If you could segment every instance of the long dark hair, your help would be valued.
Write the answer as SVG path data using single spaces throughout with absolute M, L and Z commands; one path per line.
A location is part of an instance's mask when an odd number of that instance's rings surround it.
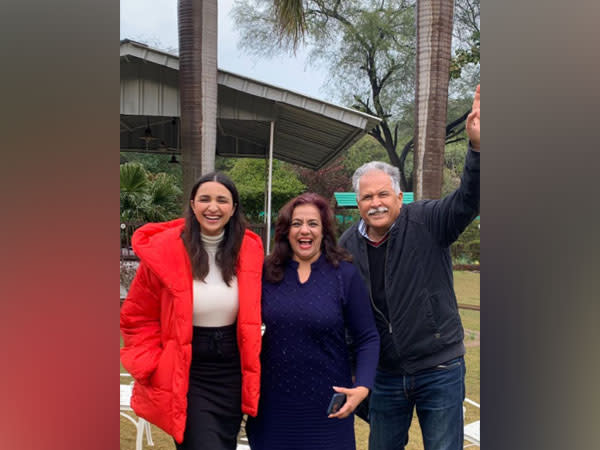
M 240 250 L 246 227 L 246 223 L 239 200 L 239 195 L 234 183 L 224 174 L 220 172 L 211 172 L 198 179 L 192 188 L 185 214 L 185 226 L 182 235 L 182 239 L 187 250 L 191 263 L 193 278 L 203 281 L 209 272 L 208 255 L 203 246 L 201 235 L 201 228 L 189 203 L 194 199 L 198 189 L 203 183 L 211 181 L 218 182 L 227 188 L 232 196 L 234 209 L 234 213 L 224 228 L 224 236 L 219 245 L 215 258 L 216 263 L 221 270 L 223 279 L 228 286 L 235 274 Z
M 339 266 L 340 261 L 351 261 L 352 257 L 346 250 L 337 245 L 336 228 L 332 210 L 326 200 L 318 194 L 309 192 L 297 196 L 284 205 L 279 211 L 275 228 L 274 249 L 265 260 L 264 275 L 267 281 L 275 283 L 280 282 L 283 278 L 285 267 L 294 254 L 288 239 L 293 212 L 297 206 L 308 204 L 313 205 L 319 210 L 322 226 L 323 236 L 321 244 L 321 251 L 325 256 L 326 260 L 335 267 Z

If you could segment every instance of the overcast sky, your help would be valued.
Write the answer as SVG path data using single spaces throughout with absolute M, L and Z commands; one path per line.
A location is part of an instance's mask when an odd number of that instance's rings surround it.
M 326 73 L 306 65 L 305 61 L 306 55 L 301 49 L 295 57 L 278 56 L 269 60 L 247 55 L 236 47 L 240 38 L 234 28 L 233 19 L 229 16 L 234 0 L 218 0 L 219 16 L 218 64 L 219 68 L 320 99 L 330 101 L 332 97 L 320 88 L 325 84 Z M 129 39 L 145 43 L 151 46 L 166 49 L 178 49 L 177 20 L 177 0 L 155 0 L 151 2 L 140 0 L 120 0 L 120 39 Z

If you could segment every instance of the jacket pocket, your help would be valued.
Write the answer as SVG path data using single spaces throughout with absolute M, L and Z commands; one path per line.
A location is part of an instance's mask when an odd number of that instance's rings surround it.
M 175 341 L 171 339 L 167 341 L 159 358 L 157 367 L 151 376 L 150 381 L 151 386 L 161 389 L 171 391 L 172 389 L 172 385 L 176 348 Z
M 143 386 L 136 383 L 134 386 L 134 390 L 131 402 L 132 408 L 137 415 L 145 419 L 173 436 L 178 432 L 175 422 L 175 413 L 172 407 L 174 393 L 150 386 Z
M 453 296 L 448 293 L 441 291 L 433 293 L 430 297 L 431 307 L 435 324 L 439 337 L 443 343 L 452 343 L 462 339 L 462 327 L 460 318 Z
M 439 364 L 435 367 L 436 370 L 449 371 L 450 371 L 462 365 L 463 363 L 463 359 L 462 357 L 458 357 L 445 363 Z
M 399 356 L 418 357 L 434 353 L 443 347 L 440 337 L 440 332 L 435 319 L 435 314 L 430 293 L 427 289 L 423 289 L 411 307 L 411 312 L 410 317 L 403 318 L 407 324 L 403 334 L 397 336 L 396 342 L 400 345 L 403 351 L 399 352 Z
M 431 348 L 428 353 L 434 353 L 438 351 L 442 348 L 444 343 L 442 331 L 440 325 L 436 298 L 427 291 L 427 295 L 424 299 L 423 303 L 427 322 L 429 326 L 429 340 Z

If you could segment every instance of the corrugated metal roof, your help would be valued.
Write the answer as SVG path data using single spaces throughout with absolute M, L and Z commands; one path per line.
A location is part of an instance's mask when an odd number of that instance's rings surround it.
M 275 120 L 274 154 L 275 158 L 314 169 L 323 167 L 379 123 L 380 119 L 358 111 L 326 102 L 289 90 L 229 72 L 218 70 L 217 154 L 232 157 L 265 157 L 268 153 L 270 121 Z M 120 46 L 121 68 L 121 151 L 177 152 L 177 128 L 179 113 L 178 56 L 164 52 L 130 40 L 122 40 Z M 157 139 L 146 143 L 142 138 L 148 123 Z
M 338 207 L 345 208 L 357 208 L 356 194 L 353 192 L 335 192 L 334 194 L 336 201 Z M 403 192 L 403 204 L 407 204 L 414 201 L 414 192 Z

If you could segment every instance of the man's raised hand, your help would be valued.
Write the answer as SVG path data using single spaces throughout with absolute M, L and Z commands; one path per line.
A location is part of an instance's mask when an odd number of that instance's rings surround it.
M 472 149 L 478 151 L 480 150 L 480 85 L 478 85 L 476 89 L 471 112 L 468 116 L 466 122 L 466 129 L 471 145 Z

